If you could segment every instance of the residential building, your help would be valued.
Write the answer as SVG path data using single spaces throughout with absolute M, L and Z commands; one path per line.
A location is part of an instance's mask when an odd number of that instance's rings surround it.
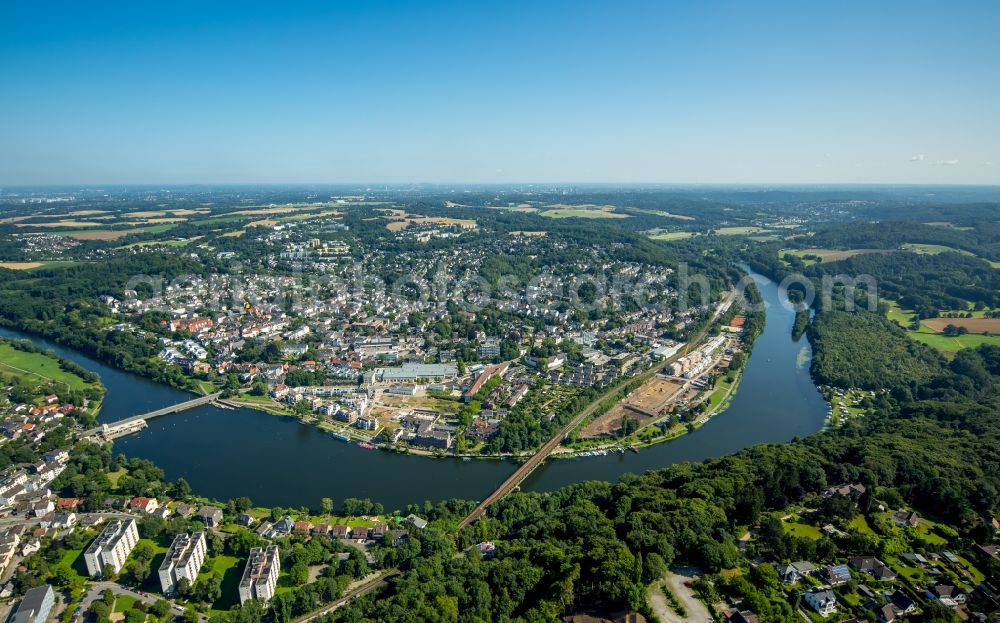
M 52 588 L 48 584 L 30 589 L 26 592 L 10 623 L 44 623 L 48 616 L 54 604 L 55 594 Z
M 119 573 L 132 550 L 138 542 L 139 538 L 136 521 L 132 519 L 112 521 L 83 553 L 88 572 L 91 577 L 106 577 Z
M 478 345 L 477 350 L 477 355 L 483 359 L 490 359 L 500 357 L 500 343 L 498 339 L 492 338 L 488 338 Z
M 252 548 L 239 585 L 239 593 L 241 605 L 251 600 L 269 601 L 274 595 L 280 569 L 279 552 L 277 546 L 271 545 L 266 548 Z
M 133 498 L 129 503 L 129 508 L 133 511 L 148 513 L 152 513 L 160 506 L 156 498 L 148 498 L 146 497 L 138 496 Z
M 823 571 L 823 578 L 831 585 L 835 586 L 843 584 L 851 580 L 851 575 L 848 566 L 841 564 L 843 565 L 828 566 Z
M 823 617 L 829 616 L 836 611 L 836 596 L 834 592 L 828 589 L 823 589 L 815 588 L 805 593 L 804 598 L 805 602 Z
M 904 528 L 915 527 L 919 525 L 919 516 L 915 511 L 900 510 L 893 515 L 893 522 L 899 527 Z
M 876 580 L 883 581 L 888 581 L 895 580 L 897 576 L 887 565 L 875 557 L 867 556 L 861 557 L 853 557 L 849 559 L 850 566 L 859 571 L 866 573 Z
M 206 540 L 204 532 L 196 532 L 192 534 L 178 534 L 173 541 L 158 571 L 162 592 L 168 596 L 176 592 L 178 583 L 182 579 L 186 579 L 190 585 L 195 582 L 206 555 Z
M 213 528 L 217 527 L 222 523 L 223 517 L 223 512 L 220 508 L 212 506 L 202 506 L 199 510 L 195 517 L 204 522 L 207 527 Z
M 9 528 L 0 534 L 0 573 L 4 573 L 13 559 L 21 542 L 21 534 L 22 528 L 16 527 L 14 528 Z

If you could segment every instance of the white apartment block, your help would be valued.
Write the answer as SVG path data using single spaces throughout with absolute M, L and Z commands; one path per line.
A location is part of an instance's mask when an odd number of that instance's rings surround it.
M 270 600 L 274 594 L 280 569 L 279 553 L 277 546 L 271 545 L 266 548 L 252 548 L 239 585 L 240 604 L 254 599 L 266 602 Z
M 185 579 L 193 586 L 206 556 L 206 540 L 204 532 L 196 532 L 190 535 L 186 534 L 178 534 L 173 541 L 158 571 L 161 587 L 164 594 L 169 595 L 176 593 L 178 581 Z
M 91 577 L 108 577 L 119 573 L 139 539 L 136 521 L 132 519 L 111 521 L 101 534 L 91 544 L 84 553 L 84 557 L 88 572 Z

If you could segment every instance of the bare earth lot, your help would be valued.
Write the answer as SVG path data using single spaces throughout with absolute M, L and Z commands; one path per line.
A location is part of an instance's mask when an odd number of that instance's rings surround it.
M 657 375 L 655 375 L 627 398 L 605 413 L 595 418 L 581 431 L 581 437 L 589 438 L 612 434 L 620 429 L 624 416 L 635 417 L 639 421 L 640 427 L 648 425 L 659 417 L 659 412 L 679 397 L 679 393 L 684 387 L 683 383 Z M 629 408 L 625 405 L 631 405 L 639 409 L 639 411 Z
M 686 581 L 692 580 L 697 574 L 684 571 L 689 574 L 668 573 L 665 580 L 666 585 L 677 598 L 686 611 L 686 617 L 682 617 L 670 608 L 660 588 L 661 584 L 657 583 L 651 589 L 649 595 L 650 604 L 660 621 L 664 623 L 708 623 L 714 620 L 703 603 L 695 597 L 692 589 L 685 585 Z

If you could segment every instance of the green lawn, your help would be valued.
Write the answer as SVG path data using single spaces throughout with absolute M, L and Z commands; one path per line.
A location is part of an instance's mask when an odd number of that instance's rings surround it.
M 53 381 L 67 385 L 74 390 L 82 390 L 90 386 L 88 382 L 72 373 L 63 370 L 56 359 L 40 353 L 32 353 L 20 351 L 7 343 L 0 342 L 0 370 L 15 375 L 45 381 Z
M 733 383 L 728 382 L 725 375 L 722 375 L 718 380 L 713 391 L 708 400 L 706 410 L 710 413 L 714 412 L 724 400 L 728 397 L 727 395 Z
M 117 612 L 121 613 L 133 607 L 136 601 L 136 598 L 126 595 L 121 595 L 117 597 L 114 605 L 113 612 Z
M 62 557 L 55 566 L 68 568 L 73 579 L 72 584 L 76 586 L 81 586 L 89 580 L 85 561 L 82 555 L 83 548 L 65 551 Z
M 198 580 L 201 581 L 215 573 L 222 574 L 221 596 L 219 600 L 213 604 L 209 612 L 210 616 L 223 613 L 239 603 L 238 588 L 243 569 L 244 563 L 241 559 L 231 556 L 222 555 L 209 558 L 207 565 L 199 575 Z
M 915 529 L 916 533 L 925 541 L 929 544 L 934 545 L 947 545 L 949 541 L 939 533 L 943 532 L 947 534 L 950 533 L 957 536 L 952 530 L 921 517 L 920 522 Z
M 822 536 L 819 528 L 810 525 L 793 522 L 784 522 L 783 525 L 786 533 L 799 537 L 809 538 L 815 540 L 819 540 Z
M 862 534 L 874 536 L 874 532 L 863 515 L 858 515 L 849 522 L 848 527 L 852 528 Z

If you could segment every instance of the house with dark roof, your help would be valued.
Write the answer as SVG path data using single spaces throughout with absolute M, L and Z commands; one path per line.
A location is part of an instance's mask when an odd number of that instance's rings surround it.
M 870 576 L 874 579 L 881 581 L 888 581 L 895 580 L 897 576 L 887 565 L 875 557 L 869 556 L 862 557 L 853 557 L 848 560 L 851 567 Z
M 836 610 L 836 594 L 831 590 L 816 587 L 805 593 L 803 597 L 805 602 L 823 617 L 832 615 Z
M 905 528 L 915 527 L 919 525 L 919 515 L 915 512 L 901 509 L 893 515 L 893 521 L 898 527 Z
M 219 507 L 205 505 L 201 507 L 194 517 L 201 520 L 207 527 L 213 528 L 217 527 L 222 523 L 223 517 L 223 512 Z
M 840 585 L 850 581 L 851 577 L 850 571 L 847 565 L 826 566 L 821 575 L 828 583 L 834 586 Z
M 889 597 L 889 603 L 891 604 L 897 615 L 906 615 L 916 611 L 916 604 L 911 598 L 897 589 Z

